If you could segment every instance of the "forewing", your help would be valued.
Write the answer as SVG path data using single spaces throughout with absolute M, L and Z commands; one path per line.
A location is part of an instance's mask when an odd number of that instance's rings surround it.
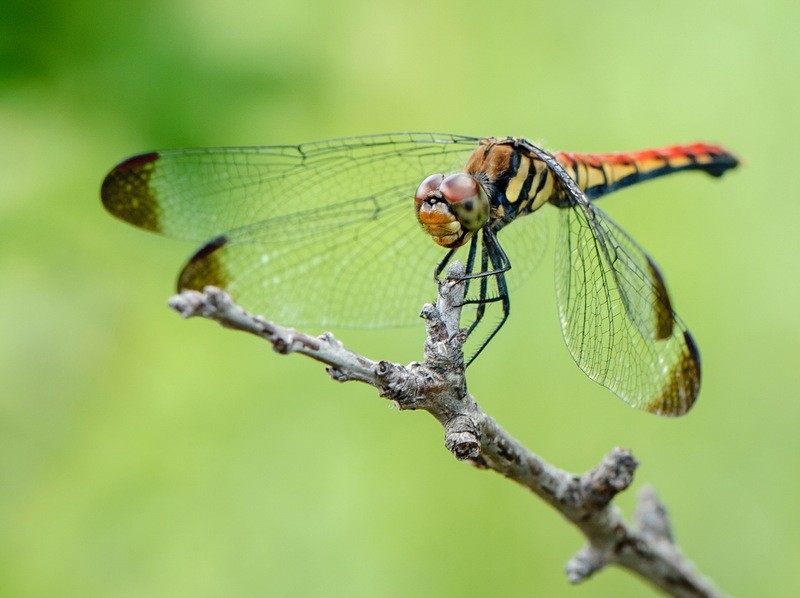
M 195 254 L 182 273 L 179 288 L 201 288 L 209 283 L 228 289 L 243 306 L 290 324 L 381 326 L 414 323 L 421 303 L 435 295 L 431 272 L 445 252 L 424 235 L 414 216 L 413 197 L 417 186 L 429 173 L 458 171 L 478 141 L 473 138 L 431 133 L 385 135 L 335 140 L 297 146 L 176 150 L 144 154 L 122 162 L 107 176 L 101 192 L 105 206 L 114 214 L 134 224 L 173 237 L 198 241 L 212 239 Z
M 574 207 L 563 209 L 561 231 L 556 254 L 556 285 L 562 327 L 567 346 L 581 369 L 591 378 L 614 392 L 629 404 L 656 414 L 672 416 L 682 415 L 690 409 L 698 394 L 700 382 L 700 363 L 698 350 L 686 327 L 672 310 L 663 280 L 653 261 L 632 239 L 607 216 L 584 197 L 574 198 Z
M 101 192 L 104 205 L 113 214 L 133 224 L 179 239 L 204 241 L 232 229 L 264 221 L 275 222 L 292 214 L 315 211 L 405 185 L 412 189 L 409 204 L 413 204 L 413 194 L 422 177 L 432 174 L 429 170 L 460 168 L 466 154 L 477 145 L 477 139 L 436 133 L 403 133 L 338 139 L 293 146 L 234 147 L 167 150 L 138 155 L 124 161 L 112 170 L 104 181 Z

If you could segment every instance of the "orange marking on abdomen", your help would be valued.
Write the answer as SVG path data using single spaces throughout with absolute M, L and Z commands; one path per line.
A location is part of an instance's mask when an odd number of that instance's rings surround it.
M 718 176 L 738 163 L 734 156 L 719 146 L 702 143 L 686 144 L 630 152 L 601 154 L 557 153 L 556 158 L 574 175 L 579 186 L 592 197 L 598 197 L 613 190 L 655 177 L 686 169 L 704 170 L 710 174 Z

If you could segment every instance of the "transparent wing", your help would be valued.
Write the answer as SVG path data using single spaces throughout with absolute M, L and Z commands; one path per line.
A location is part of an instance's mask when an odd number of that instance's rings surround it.
M 290 325 L 315 324 L 326 326 L 375 327 L 419 323 L 419 311 L 423 303 L 435 299 L 436 288 L 432 272 L 445 253 L 417 225 L 413 207 L 404 188 L 389 193 L 397 200 L 377 212 L 373 199 L 354 200 L 346 210 L 326 210 L 313 214 L 293 215 L 230 231 L 225 244 L 207 255 L 202 251 L 186 265 L 179 284 L 183 288 L 201 288 L 208 284 L 224 287 L 244 306 Z
M 550 209 L 546 210 L 540 209 L 516 218 L 498 232 L 498 240 L 509 257 L 512 267 L 506 274 L 509 289 L 513 290 L 520 287 L 540 265 L 547 248 L 549 234 L 548 227 L 548 216 L 552 216 Z
M 429 239 L 417 224 L 412 201 L 417 186 L 430 173 L 459 171 L 478 142 L 476 138 L 430 133 L 361 137 L 294 146 L 174 150 L 141 155 L 121 163 L 107 176 L 102 189 L 103 202 L 112 213 L 136 225 L 176 238 L 208 241 L 188 263 L 179 281 L 182 287 L 195 289 L 211 283 L 226 288 L 242 305 L 288 324 L 314 324 L 371 327 L 415 323 L 420 305 L 436 295 L 431 272 L 446 253 Z
M 586 198 L 573 196 L 573 206 L 562 210 L 562 223 L 556 256 L 556 284 L 562 328 L 568 348 L 581 369 L 591 378 L 614 392 L 632 406 L 662 415 L 676 416 L 686 413 L 695 401 L 700 386 L 700 363 L 698 350 L 686 327 L 672 310 L 664 282 L 653 261 L 624 231 Z

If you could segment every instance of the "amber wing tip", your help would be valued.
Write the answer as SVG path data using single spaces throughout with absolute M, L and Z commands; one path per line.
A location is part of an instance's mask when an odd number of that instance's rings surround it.
M 698 398 L 701 382 L 701 363 L 699 351 L 693 338 L 688 331 L 683 331 L 685 349 L 679 362 L 675 364 L 669 382 L 656 399 L 644 408 L 648 412 L 667 417 L 678 417 L 686 414 L 692 409 Z

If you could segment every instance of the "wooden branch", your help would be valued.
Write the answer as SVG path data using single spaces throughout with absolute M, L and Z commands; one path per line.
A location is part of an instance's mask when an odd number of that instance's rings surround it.
M 252 333 L 271 343 L 276 351 L 283 354 L 301 353 L 328 365 L 327 372 L 337 381 L 358 381 L 372 385 L 401 410 L 425 410 L 435 417 L 445 429 L 445 447 L 457 457 L 478 467 L 494 470 L 530 490 L 558 511 L 585 535 L 588 543 L 565 565 L 569 582 L 578 583 L 612 563 L 630 570 L 671 595 L 685 597 L 705 597 L 722 596 L 709 581 L 696 571 L 674 542 L 665 507 L 650 487 L 640 491 L 634 526 L 627 523 L 611 501 L 615 495 L 629 487 L 638 463 L 629 451 L 616 447 L 595 467 L 582 475 L 571 474 L 544 461 L 511 436 L 481 408 L 467 389 L 462 348 L 466 335 L 459 329 L 460 307 L 464 297 L 463 266 L 455 262 L 448 273 L 449 278 L 441 283 L 436 306 L 426 305 L 421 313 L 427 324 L 427 338 L 424 349 L 424 361 L 404 366 L 386 361 L 374 361 L 350 351 L 329 333 L 314 337 L 254 316 L 235 304 L 225 292 L 213 287 L 205 287 L 204 292 L 186 291 L 171 298 L 169 304 L 185 318 L 197 316 L 217 321 L 225 327 Z

